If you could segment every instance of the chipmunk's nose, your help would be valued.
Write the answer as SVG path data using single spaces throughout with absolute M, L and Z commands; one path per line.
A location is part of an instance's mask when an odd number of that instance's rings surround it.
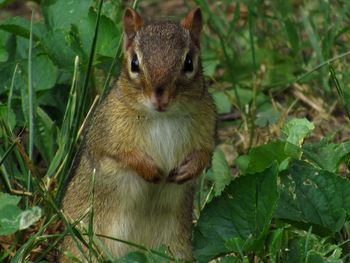
M 165 111 L 167 106 L 168 106 L 170 98 L 170 94 L 169 89 L 168 89 L 164 86 L 158 86 L 153 89 L 151 97 L 151 102 L 155 110 L 161 112 Z

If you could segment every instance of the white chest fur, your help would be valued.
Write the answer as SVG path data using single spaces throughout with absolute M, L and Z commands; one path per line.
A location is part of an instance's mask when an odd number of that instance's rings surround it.
M 97 230 L 108 235 L 155 248 L 162 244 L 171 244 L 181 236 L 182 229 L 178 217 L 184 207 L 185 197 L 189 195 L 193 186 L 191 182 L 180 184 L 162 182 L 158 184 L 154 184 L 147 182 L 134 171 L 124 167 L 113 159 L 106 157 L 100 161 L 99 180 L 100 186 L 106 194 L 106 203 L 110 203 L 108 224 Z M 143 151 L 147 153 L 166 174 L 179 165 L 189 153 L 193 150 L 194 144 L 191 137 L 191 132 L 193 128 L 193 120 L 187 116 L 158 115 L 143 119 L 142 129 L 137 131 L 143 133 L 137 135 L 143 138 Z M 107 240 L 105 244 L 113 256 L 120 256 L 132 248 L 121 243 Z
M 191 138 L 190 134 L 191 128 L 191 118 L 186 116 L 180 117 L 166 116 L 152 119 L 147 122 L 145 134 L 145 143 L 146 147 L 145 151 L 150 155 L 163 170 L 167 174 L 181 162 L 191 150 Z

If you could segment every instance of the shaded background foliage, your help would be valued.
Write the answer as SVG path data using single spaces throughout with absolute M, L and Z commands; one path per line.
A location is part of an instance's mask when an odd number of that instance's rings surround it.
M 13 262 L 29 259 L 36 262 L 53 261 L 59 250 L 58 243 L 65 234 L 73 235 L 81 247 L 87 246 L 90 251 L 89 259 L 105 248 L 91 246 L 98 238 L 88 226 L 82 228 L 68 223 L 59 209 L 62 187 L 78 144 L 89 111 L 106 93 L 117 77 L 121 64 L 122 16 L 125 6 L 135 6 L 145 18 L 154 17 L 180 19 L 194 4 L 202 7 L 205 23 L 202 39 L 202 54 L 205 78 L 218 109 L 218 146 L 213 155 L 212 167 L 201 176 L 195 204 L 194 255 L 199 262 L 206 262 L 213 259 L 225 262 L 347 262 L 350 254 L 349 239 L 350 190 L 348 165 L 350 149 L 349 134 L 349 108 L 350 2 L 338 0 L 216 1 L 189 1 L 173 0 L 162 3 L 155 1 L 139 1 L 133 2 L 113 0 L 97 1 L 93 0 L 75 1 L 58 0 L 24 1 L 0 0 L 0 254 L 0 261 Z M 105 260 L 120 262 L 153 262 L 166 261 L 173 256 L 165 247 L 150 251 L 140 245 L 141 252 L 136 252 L 116 260 L 106 256 Z M 62 231 L 61 225 L 67 225 L 66 230 Z

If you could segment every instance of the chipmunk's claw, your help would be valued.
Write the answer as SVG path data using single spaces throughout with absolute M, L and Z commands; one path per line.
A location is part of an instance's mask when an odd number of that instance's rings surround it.
M 188 168 L 186 164 L 184 164 L 179 167 L 172 170 L 169 175 L 167 179 L 168 182 L 179 183 L 177 184 L 182 184 L 194 178 L 195 176 L 194 174 L 190 173 Z

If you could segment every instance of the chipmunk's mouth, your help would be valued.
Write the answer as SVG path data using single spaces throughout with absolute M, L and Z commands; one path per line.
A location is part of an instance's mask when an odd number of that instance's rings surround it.
M 158 106 L 154 107 L 155 110 L 159 112 L 165 112 L 166 110 L 166 108 L 161 106 Z
M 151 100 L 151 98 L 146 98 L 143 102 L 143 104 L 148 112 L 151 113 L 156 113 L 163 114 L 167 112 L 171 109 L 171 105 L 169 103 L 165 104 L 157 103 Z
M 150 101 L 156 111 L 161 112 L 165 111 L 170 101 L 170 94 L 169 89 L 160 86 L 153 89 L 150 95 Z

